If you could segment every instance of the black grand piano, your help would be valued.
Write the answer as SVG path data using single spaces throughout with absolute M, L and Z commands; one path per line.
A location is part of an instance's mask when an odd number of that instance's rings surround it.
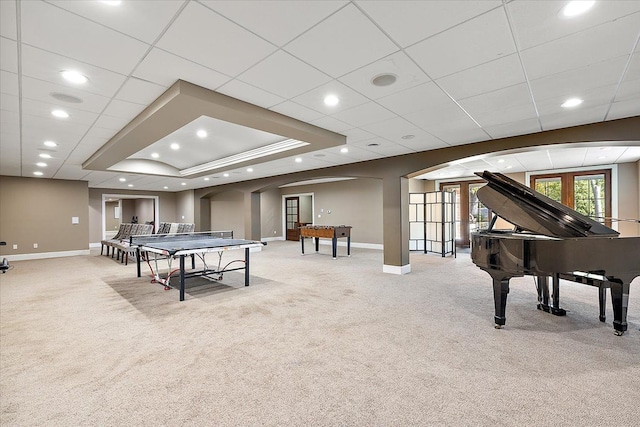
M 487 184 L 478 190 L 477 195 L 480 201 L 495 214 L 487 230 L 473 233 L 471 256 L 476 265 L 490 274 L 493 280 L 496 329 L 506 324 L 505 311 L 510 278 L 528 275 L 536 276 L 538 296 L 538 309 L 560 316 L 567 312 L 559 307 L 559 280 L 563 279 L 599 287 L 599 298 L 600 320 L 605 322 L 606 289 L 610 287 L 614 316 L 613 326 L 617 335 L 622 335 L 627 329 L 627 313 L 630 283 L 635 277 L 640 276 L 640 237 L 620 238 L 618 232 L 575 211 L 499 173 L 484 172 L 475 174 L 486 180 Z M 514 225 L 514 230 L 493 230 L 498 216 Z M 551 304 L 549 300 L 549 281 L 553 287 Z

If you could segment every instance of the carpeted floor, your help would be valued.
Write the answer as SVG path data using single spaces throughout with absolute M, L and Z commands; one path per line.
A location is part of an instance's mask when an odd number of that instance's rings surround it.
M 251 286 L 244 288 L 242 272 L 227 273 L 219 284 L 194 278 L 184 302 L 178 302 L 178 291 L 151 284 L 146 264 L 143 279 L 135 276 L 135 264 L 125 266 L 97 253 L 90 256 L 15 262 L 14 269 L 0 277 L 0 425 L 5 426 L 414 426 L 437 425 L 468 426 L 570 425 L 581 426 L 636 426 L 640 415 L 640 279 L 631 284 L 628 333 L 621 337 L 614 336 L 609 299 L 606 324 L 598 321 L 597 289 L 563 281 L 560 300 L 569 315 L 560 318 L 536 310 L 536 295 L 532 277 L 513 279 L 507 307 L 507 326 L 500 331 L 493 328 L 493 301 L 490 275 L 477 268 L 463 252 L 456 259 L 420 254 L 411 255 L 412 273 L 402 276 L 382 274 L 382 251 L 353 249 L 351 258 L 331 259 L 329 246 L 321 246 L 321 254 L 301 255 L 297 242 L 270 242 L 262 252 L 252 253 Z

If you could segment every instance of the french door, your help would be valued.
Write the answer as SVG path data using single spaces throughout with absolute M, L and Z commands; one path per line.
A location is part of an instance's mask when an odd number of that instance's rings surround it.
M 285 200 L 286 236 L 286 240 L 298 241 L 300 239 L 299 230 L 299 216 L 300 214 L 299 197 L 286 197 Z
M 470 247 L 470 235 L 472 232 L 488 228 L 492 215 L 491 211 L 481 203 L 477 196 L 477 190 L 486 184 L 484 181 L 460 181 L 456 182 L 448 182 L 440 184 L 440 190 L 454 192 L 456 195 L 456 244 L 460 247 Z

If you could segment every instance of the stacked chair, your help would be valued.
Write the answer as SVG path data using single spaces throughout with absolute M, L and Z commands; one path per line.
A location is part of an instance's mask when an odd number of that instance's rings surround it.
M 134 236 L 149 235 L 153 233 L 153 224 L 146 224 L 122 223 L 116 235 L 111 239 L 101 240 L 101 256 L 106 246 L 106 256 L 108 256 L 111 248 L 111 259 L 115 256 L 117 260 L 126 265 L 128 265 L 129 254 L 135 254 L 135 247 L 131 247 L 130 242 L 130 237 Z M 195 231 L 195 224 L 191 223 L 177 223 L 163 222 L 158 225 L 157 234 L 169 234 L 190 233 Z

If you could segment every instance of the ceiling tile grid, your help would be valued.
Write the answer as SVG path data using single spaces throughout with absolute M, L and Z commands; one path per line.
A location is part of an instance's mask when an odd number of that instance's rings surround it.
M 270 1 L 211 1 L 207 0 L 123 1 L 118 7 L 97 1 L 17 1 L 0 1 L 0 65 L 2 173 L 31 177 L 45 138 L 58 142 L 56 157 L 43 176 L 65 179 L 87 179 L 90 186 L 123 186 L 115 172 L 82 171 L 81 164 L 179 79 L 347 136 L 348 154 L 322 149 L 299 165 L 290 157 L 273 163 L 282 173 L 370 159 L 631 116 L 640 115 L 640 1 L 597 1 L 590 12 L 569 20 L 559 14 L 566 1 L 406 1 L 402 0 Z M 256 167 L 253 176 L 240 169 L 228 177 L 183 179 L 158 176 L 139 181 L 149 190 L 172 191 L 209 186 L 267 175 Z M 82 86 L 64 81 L 60 71 L 75 69 L 89 78 Z M 373 85 L 373 78 L 389 73 L 396 82 L 386 86 Z M 569 110 L 559 106 L 569 97 L 580 97 L 584 103 Z M 66 109 L 71 115 L 65 120 L 50 117 L 52 108 Z M 342 101 L 335 107 L 324 105 L 324 97 L 331 92 Z M 192 163 L 203 155 L 183 153 L 183 164 Z

